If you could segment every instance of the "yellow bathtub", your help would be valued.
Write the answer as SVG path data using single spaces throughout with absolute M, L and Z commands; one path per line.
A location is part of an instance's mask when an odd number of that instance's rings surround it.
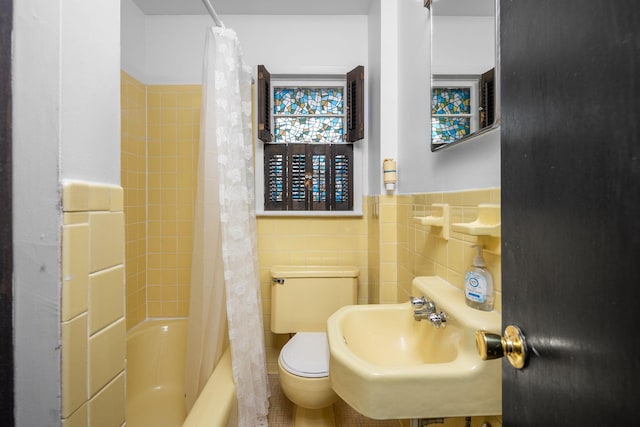
M 236 425 L 236 405 L 235 388 L 232 378 L 230 350 L 225 352 L 191 411 L 187 416 L 184 400 L 184 381 L 186 346 L 186 319 L 164 319 L 147 321 L 135 327 L 128 333 L 126 354 L 127 358 L 127 416 L 127 427 L 134 427 L 227 426 Z

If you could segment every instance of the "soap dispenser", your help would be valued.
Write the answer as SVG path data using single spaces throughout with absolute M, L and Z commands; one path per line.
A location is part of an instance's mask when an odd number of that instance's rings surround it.
M 484 260 L 482 256 L 483 245 L 473 245 L 477 250 L 477 255 L 474 257 L 472 266 L 466 274 L 465 279 L 465 300 L 467 305 L 478 310 L 489 311 L 493 310 L 494 298 L 493 279 L 491 273 L 486 269 Z

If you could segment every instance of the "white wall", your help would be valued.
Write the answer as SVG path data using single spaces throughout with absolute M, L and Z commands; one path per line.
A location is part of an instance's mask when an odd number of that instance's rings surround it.
M 122 41 L 121 58 L 121 66 L 123 70 L 136 79 L 140 81 L 145 81 L 146 37 L 146 20 L 145 16 L 135 3 L 131 0 L 121 0 L 121 37 Z
M 451 191 L 500 186 L 500 148 L 499 131 L 491 132 L 468 142 L 459 144 L 434 153 L 430 151 L 430 53 L 430 24 L 427 10 L 423 8 L 422 1 L 411 0 L 399 2 L 398 13 L 398 91 L 399 95 L 398 110 L 398 192 L 404 194 L 428 192 Z
M 423 192 L 432 190 L 429 183 L 432 170 L 425 165 L 425 159 L 430 155 L 429 138 L 428 134 L 430 119 L 430 103 L 429 99 L 430 83 L 430 31 L 429 12 L 420 1 L 401 2 L 398 15 L 399 27 L 398 50 L 399 83 L 398 88 L 400 100 L 398 112 L 399 119 L 398 137 L 399 141 L 398 174 L 398 189 L 400 193 Z
M 60 316 L 59 311 L 60 275 L 60 238 L 59 163 L 61 139 L 61 126 L 59 118 L 60 82 L 60 0 L 26 0 L 14 3 L 14 52 L 12 68 L 13 80 L 13 187 L 14 312 L 15 400 L 16 426 L 57 425 L 60 419 L 59 395 L 60 391 Z
M 380 152 L 377 164 L 370 164 L 371 168 L 382 170 L 382 159 L 389 158 L 399 160 L 399 140 L 398 136 L 399 116 L 399 104 L 401 100 L 398 91 L 398 81 L 400 68 L 398 60 L 399 50 L 399 37 L 400 33 L 398 17 L 399 4 L 407 0 L 380 0 L 380 13 L 381 17 L 380 26 L 380 117 L 378 125 L 380 129 Z M 376 194 L 385 192 L 381 178 L 378 185 L 370 187 Z M 369 158 L 372 162 L 375 156 Z
M 22 0 L 14 3 L 13 98 L 13 197 L 14 297 L 15 413 L 17 426 L 54 426 L 60 424 L 60 372 L 61 204 L 61 182 L 64 177 L 110 184 L 119 183 L 120 140 L 119 99 L 119 2 L 87 2 L 83 0 Z
M 357 65 L 367 65 L 367 17 L 358 15 L 347 16 L 253 15 L 222 15 L 222 19 L 226 27 L 234 29 L 241 43 L 245 62 L 252 66 L 264 63 L 272 73 L 299 73 L 348 71 Z M 146 16 L 146 84 L 200 84 L 206 27 L 213 25 L 209 15 L 184 15 L 180 16 Z M 343 41 L 345 33 L 349 34 L 348 42 Z M 127 41 L 123 39 L 124 49 L 128 49 Z
M 431 34 L 433 38 L 432 62 L 432 74 L 480 74 L 493 68 L 495 63 L 495 18 L 483 16 L 433 16 L 432 21 L 433 29 Z
M 381 123 L 381 71 L 382 65 L 381 50 L 382 36 L 381 32 L 382 26 L 382 21 L 381 0 L 372 0 L 369 13 L 368 28 L 368 58 L 369 62 L 368 73 L 369 114 L 365 118 L 367 123 L 368 143 L 368 156 L 367 160 L 368 168 L 368 186 L 371 194 L 379 194 L 381 190 L 382 175 L 381 170 L 382 161 L 381 154 L 381 137 L 380 133 Z
M 74 179 L 106 184 L 120 185 L 120 3 L 111 1 L 101 2 L 88 2 L 84 0 L 67 0 L 60 3 L 61 35 L 60 61 L 61 67 L 61 126 L 62 138 L 61 175 L 63 179 Z

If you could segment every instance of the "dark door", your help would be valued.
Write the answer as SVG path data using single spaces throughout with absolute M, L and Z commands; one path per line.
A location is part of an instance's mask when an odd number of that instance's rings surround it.
M 518 324 L 527 337 L 532 353 L 527 367 L 519 372 L 503 360 L 503 413 L 505 426 L 637 426 L 640 386 L 640 1 L 565 0 L 501 1 L 502 162 L 503 286 L 503 325 Z
M 11 47 L 12 21 L 13 17 L 11 0 L 0 0 L 0 418 L 2 425 L 13 426 L 13 410 L 14 405 L 13 392 L 13 346 L 12 313 L 12 209 L 11 196 L 12 192 L 11 141 Z

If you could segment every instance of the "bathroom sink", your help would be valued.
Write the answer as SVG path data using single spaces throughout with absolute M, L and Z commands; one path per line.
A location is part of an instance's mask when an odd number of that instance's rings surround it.
M 402 304 L 351 306 L 342 310 L 340 317 L 342 336 L 347 348 L 363 361 L 378 366 L 391 367 L 414 366 L 418 365 L 448 363 L 456 359 L 462 331 L 456 326 L 437 329 L 427 322 L 418 322 L 413 319 L 409 302 Z
M 501 413 L 501 364 L 499 360 L 483 361 L 478 355 L 475 344 L 475 332 L 480 329 L 500 334 L 501 318 L 499 312 L 481 312 L 465 305 L 463 292 L 438 276 L 416 277 L 412 283 L 415 296 L 425 296 L 436 303 L 437 309 L 445 312 L 447 316 L 446 327 L 437 328 L 427 320 L 417 321 L 413 319 L 413 309 L 410 303 L 347 306 L 338 310 L 328 319 L 327 328 L 330 351 L 330 379 L 332 387 L 343 400 L 359 412 L 373 419 L 398 419 L 457 416 L 494 415 Z

